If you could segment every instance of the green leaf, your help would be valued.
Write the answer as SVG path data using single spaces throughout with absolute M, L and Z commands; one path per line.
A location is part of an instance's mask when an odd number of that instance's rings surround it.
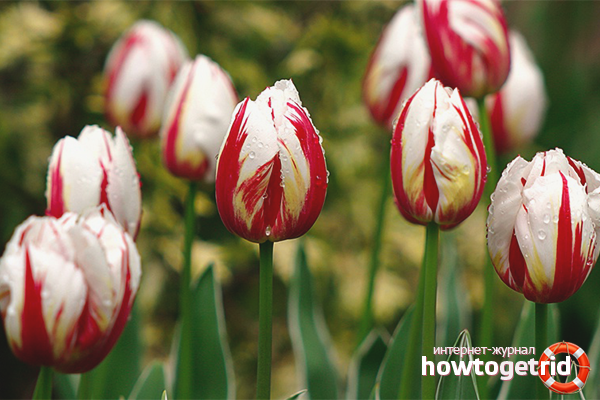
M 164 390 L 161 397 L 161 400 L 168 400 L 167 392 L 168 391 Z
M 441 236 L 441 261 L 439 273 L 439 282 L 445 283 L 438 286 L 438 300 L 440 298 L 438 310 L 438 320 L 436 337 L 438 346 L 445 347 L 453 343 L 460 333 L 465 329 L 470 329 L 471 313 L 471 306 L 468 300 L 467 291 L 460 274 L 461 269 L 459 264 L 459 260 L 454 232 L 449 232 Z
M 131 391 L 141 371 L 141 357 L 143 353 L 139 335 L 140 317 L 136 306 L 134 305 L 130 318 L 119 340 L 108 356 L 95 369 L 85 374 L 88 375 L 79 382 L 85 381 L 89 383 L 88 393 L 90 399 L 116 399 L 127 396 Z
M 529 374 L 522 376 L 516 375 L 510 380 L 503 381 L 501 385 L 498 400 L 521 399 L 537 399 L 536 385 L 539 383 L 539 378 Z M 531 347 L 535 346 L 535 338 L 534 334 L 535 328 L 535 315 L 533 302 L 525 301 L 522 309 L 521 316 L 516 328 L 512 344 L 513 347 Z M 524 355 L 516 354 L 511 356 L 509 360 L 515 363 L 519 361 L 528 361 L 531 357 L 540 358 L 533 355 Z
M 387 345 L 381 334 L 376 330 L 372 330 L 359 346 L 351 361 L 348 374 L 348 384 L 346 394 L 347 400 L 358 399 L 368 399 L 373 391 L 377 378 L 378 372 L 387 351 Z
M 308 391 L 307 390 L 306 388 L 295 393 L 286 399 L 287 400 L 295 400 L 299 398 Z
M 440 378 L 436 394 L 436 399 L 479 399 L 475 371 L 475 369 L 471 363 L 471 370 L 469 375 L 456 375 L 452 372 L 449 374 Z M 472 354 L 461 355 L 451 354 L 447 360 L 451 368 L 462 363 L 468 368 L 469 364 L 475 360 Z M 466 348 L 470 349 L 472 346 L 470 336 L 468 330 L 463 330 L 459 335 L 453 347 Z
M 410 307 L 406 312 L 398 324 L 392 339 L 388 345 L 388 349 L 378 373 L 377 381 L 376 394 L 376 399 L 397 399 L 399 394 L 400 382 L 402 374 L 404 359 L 407 349 L 407 339 L 409 335 L 414 307 Z M 415 387 L 416 392 L 411 394 L 411 398 L 420 398 L 420 387 Z
M 135 385 L 129 397 L 130 400 L 145 399 L 151 399 L 156 398 L 164 392 L 166 388 L 164 367 L 162 363 L 158 362 L 153 362 L 143 371 Z
M 193 341 L 193 369 L 191 373 L 193 381 L 192 398 L 197 399 L 235 399 L 235 384 L 231 357 L 226 337 L 226 331 L 222 301 L 222 295 L 220 285 L 214 276 L 214 269 L 211 264 L 199 279 L 192 293 L 193 315 L 192 321 Z M 180 349 L 178 345 L 181 330 L 174 336 L 177 340 L 176 349 Z
M 317 302 L 311 274 L 307 264 L 305 252 L 302 243 L 298 250 L 294 275 L 290 285 L 288 321 L 291 339 L 295 355 L 300 387 L 305 387 L 308 391 L 308 397 L 312 399 L 337 399 L 339 391 L 338 386 L 338 375 L 333 363 L 330 352 L 331 346 L 329 336 L 321 310 Z
M 600 368 L 597 367 L 600 366 L 600 322 L 599 322 L 593 337 L 589 350 L 587 353 L 592 368 L 584 389 L 586 398 L 593 399 L 600 398 Z

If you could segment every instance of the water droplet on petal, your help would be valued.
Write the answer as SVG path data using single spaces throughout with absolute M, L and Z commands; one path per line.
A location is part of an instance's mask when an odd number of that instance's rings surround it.
M 554 215 L 552 219 L 554 223 L 558 223 L 559 218 L 558 215 Z
M 491 173 L 492 169 L 492 168 L 488 165 L 486 169 L 487 174 Z
M 250 152 L 248 156 L 250 159 L 254 159 L 255 158 L 255 154 L 254 152 Z
M 538 232 L 538 237 L 540 240 L 544 240 L 545 239 L 547 235 L 545 231 L 541 229 Z
M 267 226 L 265 230 L 265 233 L 267 237 L 271 235 L 271 227 L 269 226 Z
M 257 137 L 253 136 L 255 137 L 252 137 L 251 141 L 252 143 L 256 143 L 257 141 Z
M 549 214 L 545 214 L 543 217 L 543 221 L 546 225 L 547 224 L 550 222 L 550 218 L 551 219 Z

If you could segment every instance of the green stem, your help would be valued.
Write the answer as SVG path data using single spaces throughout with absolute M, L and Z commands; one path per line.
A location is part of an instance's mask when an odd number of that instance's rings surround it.
M 80 374 L 80 377 L 77 392 L 77 396 L 79 400 L 86 400 L 91 398 L 92 386 L 92 371 Z
M 548 320 L 548 308 L 547 304 L 535 303 L 535 341 L 536 355 L 541 355 L 548 346 L 547 332 Z M 537 400 L 549 399 L 550 392 L 541 381 L 537 383 Z
M 271 370 L 272 344 L 272 315 L 273 293 L 273 242 L 267 241 L 260 244 L 260 272 L 259 295 L 259 332 L 258 355 L 257 378 L 257 387 L 256 398 L 260 400 L 270 400 Z
M 417 392 L 416 388 L 421 382 L 422 388 L 420 399 L 433 399 L 435 395 L 435 376 L 420 377 L 420 368 L 414 367 L 422 364 L 418 358 L 420 352 L 429 360 L 433 360 L 433 348 L 435 344 L 435 313 L 437 278 L 437 269 L 439 238 L 439 227 L 431 222 L 427 227 L 423 264 L 420 274 L 414 312 L 411 322 L 406 355 L 403 367 L 399 395 L 399 399 L 407 399 L 414 398 Z
M 53 372 L 52 367 L 42 366 L 39 372 L 38 378 L 35 389 L 32 399 L 35 400 L 47 399 L 51 399 L 52 395 L 52 390 Z
M 435 345 L 436 321 L 436 304 L 437 282 L 438 253 L 439 243 L 439 229 L 438 225 L 434 223 L 430 223 L 427 228 L 424 263 L 425 271 L 425 288 L 423 310 L 423 343 L 422 354 L 429 360 L 433 360 L 433 349 Z M 422 399 L 435 399 L 436 381 L 435 376 L 425 375 L 422 379 Z
M 190 182 L 186 203 L 185 216 L 185 231 L 183 255 L 183 263 L 180 280 L 181 284 L 180 289 L 180 303 L 181 335 L 176 381 L 176 389 L 175 394 L 176 398 L 188 399 L 192 397 L 192 388 L 193 384 L 192 367 L 193 363 L 192 354 L 192 344 L 193 340 L 192 325 L 192 296 L 191 279 L 192 247 L 194 238 L 195 226 L 195 212 L 194 205 L 197 186 L 196 182 Z
M 390 176 L 389 151 L 387 151 L 382 159 L 381 171 L 380 175 L 381 179 L 381 189 L 377 212 L 375 229 L 373 235 L 373 242 L 371 252 L 367 289 L 364 301 L 364 305 L 363 312 L 359 328 L 358 345 L 367 336 L 372 327 L 374 322 L 373 311 L 373 297 L 377 272 L 380 264 L 379 257 L 382 241 L 382 236 L 385 218 L 385 208 L 389 195 L 391 183 Z
M 480 127 L 483 137 L 488 167 L 487 181 L 484 190 L 484 194 L 482 200 L 483 205 L 487 208 L 491 201 L 491 197 L 499 178 L 499 173 L 497 165 L 493 137 L 490 127 L 489 118 L 485 106 L 485 99 L 483 98 L 478 100 Z M 493 265 L 489 256 L 486 256 L 483 273 L 484 281 L 484 298 L 479 335 L 479 345 L 482 347 L 491 347 L 493 340 L 493 329 L 494 311 L 493 307 L 494 299 L 494 287 L 495 275 Z M 478 388 L 482 399 L 488 398 L 487 376 L 478 376 Z M 489 360 L 490 356 L 487 354 L 480 357 L 485 361 Z M 489 254 L 488 253 L 486 244 L 485 255 Z

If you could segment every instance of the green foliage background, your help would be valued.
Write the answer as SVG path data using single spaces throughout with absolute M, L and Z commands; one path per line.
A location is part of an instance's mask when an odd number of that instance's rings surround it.
M 374 125 L 361 101 L 361 80 L 370 54 L 383 27 L 403 1 L 224 1 L 194 2 L 182 1 L 132 2 L 113 0 L 93 2 L 48 1 L 0 2 L 0 248 L 4 248 L 15 227 L 31 214 L 43 215 L 45 207 L 44 191 L 47 161 L 54 143 L 65 135 L 76 136 L 86 123 L 109 127 L 103 117 L 103 63 L 111 45 L 123 31 L 140 18 L 154 19 L 180 36 L 191 54 L 202 53 L 216 60 L 232 77 L 240 97 L 256 97 L 264 88 L 283 78 L 292 78 L 323 137 L 331 183 L 323 212 L 307 239 L 307 251 L 341 371 L 346 371 L 353 350 L 364 288 L 379 183 L 378 170 L 383 151 L 387 151 L 390 134 Z M 519 152 L 529 158 L 537 151 L 557 147 L 600 171 L 600 31 L 600 3 L 595 1 L 541 1 L 504 1 L 509 25 L 525 35 L 545 75 L 550 103 L 544 128 L 533 146 Z M 138 243 L 143 262 L 144 275 L 137 303 L 141 315 L 145 362 L 167 358 L 177 312 L 178 273 L 183 233 L 182 214 L 186 183 L 170 176 L 162 166 L 157 141 L 132 142 L 143 182 L 144 216 Z M 213 190 L 207 187 L 197 199 L 197 240 L 194 246 L 194 267 L 197 275 L 212 260 L 223 286 L 228 333 L 234 359 L 239 399 L 253 396 L 257 330 L 258 266 L 257 247 L 231 235 L 222 225 L 215 207 Z M 383 267 L 378 278 L 375 303 L 377 321 L 391 331 L 412 300 L 422 252 L 424 230 L 404 222 L 389 199 L 383 250 Z M 274 376 L 274 398 L 296 392 L 295 370 L 286 321 L 287 290 L 297 243 L 291 241 L 275 245 Z M 484 259 L 485 211 L 480 209 L 454 233 L 463 280 L 469 289 L 465 296 L 474 309 L 475 327 L 483 296 L 481 268 Z M 562 337 L 586 348 L 597 323 L 600 272 L 594 271 L 582 290 L 562 305 Z M 37 371 L 15 360 L 0 333 L 0 398 L 24 398 L 30 395 Z M 496 346 L 509 346 L 523 300 L 497 280 Z M 514 154 L 502 158 L 504 166 Z

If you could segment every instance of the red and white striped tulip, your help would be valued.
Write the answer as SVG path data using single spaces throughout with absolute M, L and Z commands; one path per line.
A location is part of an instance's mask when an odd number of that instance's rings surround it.
M 232 114 L 238 101 L 238 97 L 228 74 L 207 56 L 199 55 L 195 60 L 185 63 L 178 74 L 167 99 L 161 134 L 163 163 L 173 175 L 192 180 L 200 180 L 214 183 L 216 159 L 229 126 Z
M 487 224 L 488 249 L 496 271 L 504 283 L 530 300 L 539 303 L 551 303 L 564 301 L 576 292 L 585 281 L 598 257 L 599 247 L 597 243 L 600 226 L 600 175 L 582 163 L 564 155 L 560 148 L 537 154 L 530 163 L 519 156 L 506 167 L 492 197 Z
M 518 148 L 531 142 L 541 127 L 547 104 L 547 99 L 542 71 L 537 65 L 530 50 L 527 45 L 524 38 L 518 32 L 510 32 L 511 69 L 507 80 L 498 93 L 486 96 L 486 106 L 490 119 L 495 146 L 495 150 L 501 154 Z
M 499 1 L 495 0 L 419 0 L 427 40 L 435 75 L 446 85 L 458 88 L 463 96 L 481 98 L 487 94 L 498 91 L 507 78 L 510 68 L 510 52 L 506 20 Z
M 121 129 L 117 127 L 115 136 L 97 126 L 86 126 L 81 132 L 78 138 L 67 136 L 56 143 L 50 158 L 46 189 L 47 209 L 46 213 L 58 218 L 68 211 L 82 213 L 88 209 L 103 204 L 113 213 L 116 219 L 128 233 L 135 237 L 139 229 L 142 212 L 140 182 L 129 141 Z
M 31 217 L 18 227 L 10 240 L 0 261 L 0 312 L 10 347 L 18 358 L 29 364 L 50 366 L 63 373 L 82 373 L 94 368 L 110 351 L 119 337 L 128 319 L 140 281 L 141 272 L 139 255 L 132 239 L 113 218 L 109 211 L 102 207 L 81 216 L 68 212 L 58 219 L 51 217 Z
M 481 197 L 486 179 L 487 163 L 481 135 L 459 91 L 446 88 L 433 78 L 420 89 L 405 103 L 394 130 L 391 153 L 391 175 L 396 203 L 403 216 L 411 222 L 426 225 L 431 222 L 439 224 L 442 229 L 450 229 L 464 220 L 473 212 Z
M 221 218 L 230 231 L 252 242 L 278 241 L 299 237 L 308 231 L 319 215 L 325 200 L 328 178 L 321 138 L 313 125 L 308 112 L 302 105 L 297 90 L 290 80 L 282 80 L 262 92 L 254 102 L 247 98 L 236 107 L 232 122 L 218 159 L 216 178 L 216 201 Z
M 371 56 L 363 82 L 363 98 L 374 120 L 379 124 L 387 128 L 391 129 L 404 101 L 409 97 L 431 77 L 431 63 L 426 43 L 421 31 L 415 6 L 410 4 L 401 8 L 385 28 L 374 51 Z
M 187 52 L 177 36 L 154 21 L 142 20 L 133 25 L 114 45 L 107 58 L 104 72 L 106 81 L 105 104 L 105 111 L 107 118 L 113 125 L 122 127 L 128 134 L 138 137 L 149 137 L 157 134 L 161 125 L 161 120 L 168 91 L 181 65 L 188 59 Z

